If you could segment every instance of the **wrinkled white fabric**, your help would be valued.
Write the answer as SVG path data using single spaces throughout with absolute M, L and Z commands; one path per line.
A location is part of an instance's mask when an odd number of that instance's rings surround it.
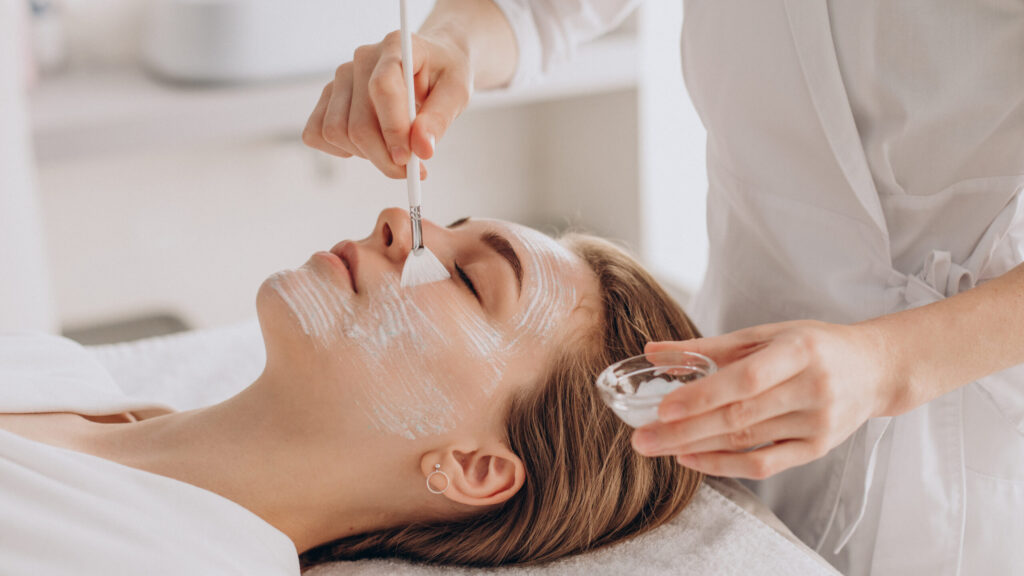
M 782 0 L 690 0 L 685 2 L 682 52 L 685 80 L 692 100 L 707 130 L 709 265 L 705 282 L 690 311 L 704 334 L 713 335 L 764 323 L 806 318 L 848 324 L 940 300 L 1003 274 L 1024 260 L 1024 3 L 1014 0 L 963 2 L 958 0 L 834 1 Z M 758 493 L 795 532 L 847 574 L 1007 574 L 1024 566 L 1024 368 L 1020 366 L 982 379 L 899 417 L 872 419 L 826 457 L 756 484 Z M 509 16 L 524 58 L 513 82 L 531 80 L 567 53 L 574 39 L 590 37 L 613 24 L 630 1 L 586 3 L 587 27 L 556 25 L 561 12 L 547 0 L 496 0 Z
M 217 494 L 180 481 L 136 469 L 97 457 L 33 441 L 0 428 L 0 575 L 88 575 L 139 574 L 177 576 L 184 574 L 299 575 L 298 555 L 290 538 L 243 507 Z M 166 404 L 126 395 L 89 352 L 70 340 L 47 335 L 27 336 L 0 336 L 0 413 L 71 412 L 94 415 L 167 410 Z

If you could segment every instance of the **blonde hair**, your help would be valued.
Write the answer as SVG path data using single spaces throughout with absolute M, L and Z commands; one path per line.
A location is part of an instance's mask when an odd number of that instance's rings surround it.
M 581 346 L 570 346 L 553 360 L 541 385 L 512 399 L 507 414 L 507 444 L 523 461 L 527 478 L 522 488 L 505 503 L 468 519 L 412 524 L 344 538 L 311 549 L 299 556 L 303 569 L 325 562 L 372 557 L 400 557 L 423 562 L 479 566 L 540 563 L 600 547 L 643 533 L 668 521 L 686 507 L 698 489 L 703 475 L 676 464 L 671 457 L 649 458 L 637 454 L 630 445 L 631 431 L 599 399 L 594 384 L 597 375 L 609 364 L 642 353 L 647 341 L 691 339 L 700 335 L 682 309 L 640 265 L 615 245 L 591 236 L 571 234 L 559 240 L 586 261 L 599 281 L 602 303 L 598 329 L 587 335 Z

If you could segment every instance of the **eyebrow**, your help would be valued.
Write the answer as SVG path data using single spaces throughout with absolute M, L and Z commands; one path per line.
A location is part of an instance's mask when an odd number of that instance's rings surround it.
M 518 287 L 518 291 L 521 296 L 522 286 L 523 268 L 519 257 L 508 240 L 496 232 L 491 231 L 484 233 L 481 237 L 481 241 L 496 252 L 500 256 L 506 260 L 512 268 L 516 278 Z
M 506 260 L 512 268 L 517 281 L 518 292 L 521 296 L 522 286 L 523 268 L 519 257 L 509 241 L 504 236 L 492 231 L 484 233 L 481 237 L 481 241 L 483 242 L 500 256 Z M 447 228 L 454 229 L 468 222 L 471 218 L 467 216 L 458 219 L 447 225 Z
M 466 216 L 458 219 L 451 223 L 446 226 L 447 228 L 452 229 L 456 228 L 464 224 L 470 220 L 470 217 Z

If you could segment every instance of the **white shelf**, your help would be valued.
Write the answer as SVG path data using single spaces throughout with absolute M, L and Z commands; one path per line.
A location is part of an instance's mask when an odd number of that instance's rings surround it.
M 297 138 L 329 75 L 271 83 L 224 87 L 179 85 L 157 80 L 136 68 L 71 73 L 43 80 L 31 95 L 32 123 L 37 159 L 41 162 L 71 159 L 97 154 L 108 154 L 140 149 L 148 150 L 221 141 L 231 141 L 293 133 Z M 470 109 L 495 108 L 619 90 L 635 86 L 637 81 L 637 44 L 633 35 L 615 34 L 581 47 L 574 61 L 551 73 L 551 80 L 539 85 L 516 90 L 476 94 Z

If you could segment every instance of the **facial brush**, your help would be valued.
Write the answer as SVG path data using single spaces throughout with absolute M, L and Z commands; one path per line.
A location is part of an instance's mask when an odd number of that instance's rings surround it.
M 406 174 L 412 232 L 412 249 L 404 264 L 401 280 L 401 287 L 409 287 L 444 280 L 450 277 L 448 270 L 423 243 L 421 216 L 420 162 L 415 153 L 411 153 L 409 161 L 406 166 Z M 400 0 L 401 38 L 402 64 L 408 102 L 408 109 L 411 127 L 416 117 L 415 91 L 414 86 L 411 36 L 407 23 L 406 0 Z

